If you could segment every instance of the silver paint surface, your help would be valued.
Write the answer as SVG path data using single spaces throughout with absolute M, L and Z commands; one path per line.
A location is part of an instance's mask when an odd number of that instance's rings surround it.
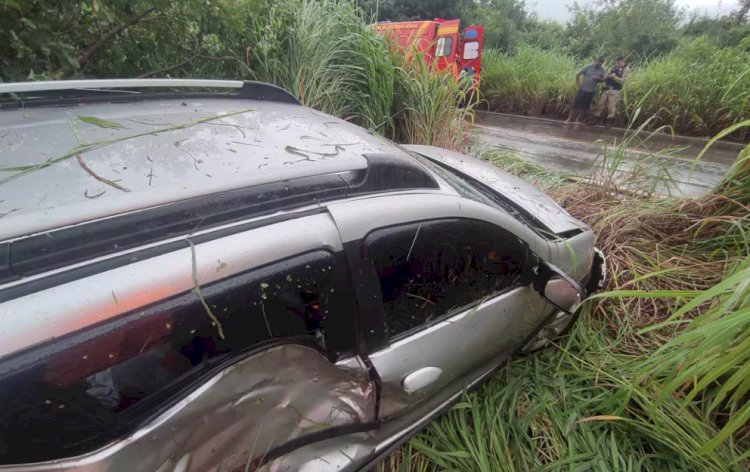
M 0 304 L 0 317 L 4 341 L 0 345 L 0 358 L 20 350 L 73 332 L 133 310 L 190 290 L 194 287 L 191 248 L 187 248 L 134 263 L 11 300 Z M 294 255 L 318 249 L 328 249 L 333 252 L 340 251 L 342 247 L 336 228 L 329 215 L 321 214 L 291 220 L 195 245 L 196 273 L 200 284 L 207 284 Z
M 383 381 L 390 384 L 400 385 L 409 374 L 424 367 L 437 367 L 443 374 L 433 382 L 410 395 L 407 402 L 401 397 L 395 402 L 391 402 L 386 391 L 381 400 L 381 411 L 384 418 L 396 416 L 416 407 L 427 398 L 440 392 L 458 378 L 494 358 L 506 357 L 512 353 L 543 320 L 546 303 L 532 287 L 521 287 L 502 294 L 454 316 L 445 319 L 408 337 L 401 339 L 380 351 L 373 353 L 370 357 Z
M 575 229 L 585 229 L 584 225 L 570 215 L 549 197 L 531 185 L 489 163 L 453 151 L 431 146 L 412 145 L 404 147 L 419 154 L 436 160 L 460 171 L 484 183 L 513 201 L 533 215 L 554 233 L 560 233 Z
M 365 153 L 405 153 L 389 141 L 369 134 L 366 130 L 339 119 L 301 106 L 259 101 L 232 99 L 206 99 L 202 100 L 153 100 L 121 104 L 89 104 L 81 106 L 0 111 L 0 241 L 15 237 L 208 194 L 294 178 L 366 168 Z M 72 152 L 72 156 L 25 174 L 11 169 L 18 166 L 39 165 Z M 105 128 L 79 120 L 80 116 L 107 120 L 125 128 Z M 97 175 L 129 191 L 123 191 L 97 179 L 82 167 L 77 156 Z M 100 142 L 99 148 L 75 153 L 77 147 Z
M 411 393 L 426 387 L 438 380 L 442 373 L 442 369 L 432 366 L 426 366 L 428 367 L 423 367 L 407 375 L 404 378 L 402 382 L 403 389 L 407 392 Z
M 217 192 L 304 176 L 365 168 L 365 152 L 404 153 L 400 148 L 353 125 L 303 107 L 241 100 L 208 99 L 199 101 L 157 100 L 127 104 L 92 104 L 75 107 L 0 112 L 0 181 L 16 174 L 1 168 L 42 162 L 63 155 L 80 144 L 124 139 L 81 154 L 87 167 L 131 191 L 126 193 L 91 177 L 74 157 L 0 184 L 0 240 Z M 352 357 L 334 365 L 313 349 L 291 345 L 258 353 L 222 371 L 135 435 L 102 450 L 71 460 L 3 469 L 11 471 L 83 471 L 156 470 L 165 472 L 241 470 L 247 461 L 288 440 L 326 427 L 374 420 L 374 397 L 361 360 Z M 462 198 L 441 180 L 441 190 L 361 197 L 328 204 L 330 213 L 295 219 L 195 245 L 196 273 L 202 285 L 293 255 L 320 248 L 336 251 L 378 227 L 436 218 L 466 217 L 491 222 L 519 236 L 537 255 L 580 280 L 588 273 L 593 255 L 593 233 L 536 189 L 484 162 L 435 147 L 408 146 L 482 180 L 523 206 L 556 232 L 580 227 L 584 232 L 567 240 L 548 241 L 504 211 Z M 380 416 L 387 418 L 379 430 L 333 439 L 301 448 L 265 466 L 263 470 L 354 470 L 376 451 L 382 451 L 508 357 L 551 309 L 531 287 L 521 287 L 494 297 L 394 343 L 370 356 L 384 382 Z M 6 341 L 0 347 L 0 357 L 193 288 L 190 249 L 181 249 L 1 304 L 0 311 Z M 402 386 L 406 377 L 426 367 L 440 369 L 441 375 L 419 392 L 409 394 Z M 75 116 L 92 116 L 123 124 L 127 129 L 103 128 L 80 121 Z M 192 121 L 211 118 L 209 122 L 187 125 Z M 157 132 L 175 124 L 179 129 Z
M 366 433 L 359 433 L 331 439 L 297 449 L 261 468 L 259 472 L 290 472 L 298 470 L 308 472 L 327 472 L 333 469 L 339 472 L 350 472 L 362 470 L 363 466 L 372 465 L 372 457 L 384 452 L 394 445 L 403 440 L 411 430 L 424 428 L 439 413 L 463 396 L 465 390 L 471 388 L 493 373 L 508 357 L 498 356 L 480 367 L 465 373 L 440 392 L 427 399 L 420 407 L 405 411 L 403 415 L 383 422 L 377 430 Z M 336 467 L 328 467 L 332 463 Z
M 238 80 L 185 79 L 99 79 L 97 80 L 70 80 L 36 81 L 0 84 L 0 94 L 27 92 L 71 90 L 77 89 L 88 90 L 96 89 L 101 90 L 121 88 L 127 88 L 131 89 L 138 88 L 173 88 L 182 87 L 219 88 L 240 89 L 245 82 Z

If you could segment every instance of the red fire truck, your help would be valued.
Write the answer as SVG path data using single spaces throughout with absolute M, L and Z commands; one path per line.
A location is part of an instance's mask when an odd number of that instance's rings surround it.
M 465 27 L 461 33 L 459 19 L 446 20 L 437 18 L 432 21 L 382 22 L 374 24 L 375 31 L 390 38 L 396 46 L 405 49 L 412 46 L 425 57 L 430 64 L 437 60 L 435 66 L 437 70 L 449 69 L 456 79 L 464 76 L 472 78 L 475 85 L 479 82 L 481 67 L 481 61 L 483 46 L 483 27 L 476 25 Z

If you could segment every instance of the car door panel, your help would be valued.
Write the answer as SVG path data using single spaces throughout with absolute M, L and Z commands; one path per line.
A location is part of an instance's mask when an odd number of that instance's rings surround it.
M 388 347 L 371 354 L 370 358 L 383 382 L 404 389 L 403 383 L 406 376 L 425 367 L 438 367 L 441 371 L 441 375 L 423 388 L 410 394 L 407 405 L 400 395 L 395 405 L 391 404 L 386 396 L 388 391 L 384 389 L 384 397 L 381 402 L 381 417 L 387 418 L 419 403 L 427 396 L 436 394 L 452 382 L 493 358 L 505 358 L 518 347 L 542 320 L 545 303 L 531 287 L 519 287 L 497 296 L 459 314 L 446 319 L 395 342 Z
M 405 264 L 413 267 L 411 254 L 421 242 L 420 230 L 434 220 L 475 221 L 477 225 L 487 224 L 507 232 L 526 252 L 529 263 L 535 261 L 535 251 L 548 248 L 533 232 L 508 215 L 479 203 L 455 197 L 422 194 L 367 199 L 364 206 L 361 201 L 356 212 L 346 204 L 332 206 L 330 210 L 342 235 L 352 273 L 359 272 L 359 283 L 355 283 L 355 289 L 366 294 L 358 298 L 360 314 L 374 319 L 360 320 L 360 325 L 369 327 L 364 336 L 377 339 L 367 346 L 367 352 L 383 383 L 380 418 L 396 417 L 432 403 L 433 397 L 447 398 L 474 380 L 466 376 L 484 365 L 507 356 L 529 336 L 542 320 L 547 305 L 529 283 L 529 279 L 516 281 L 502 291 L 487 290 L 485 296 L 463 300 L 464 309 L 441 310 L 420 321 L 418 327 L 405 326 L 403 334 L 389 331 L 387 312 L 384 303 L 390 296 L 382 280 L 389 261 L 381 264 L 369 255 L 369 239 L 388 229 L 411 226 L 414 236 L 403 245 L 386 246 L 385 252 L 394 251 L 393 268 L 386 276 L 398 279 L 400 267 Z M 434 273 L 434 287 L 444 275 L 440 266 L 436 271 L 432 266 L 451 265 L 441 260 L 443 252 L 437 262 L 427 261 L 416 265 Z M 416 300 L 440 305 L 439 296 L 450 296 L 449 287 L 435 298 L 417 291 L 407 293 Z M 415 373 L 421 388 L 409 393 L 404 386 L 404 379 Z M 382 290 L 372 288 L 381 285 Z M 524 266 L 527 273 L 531 267 Z
M 189 245 L 184 249 L 113 269 L 106 279 L 74 281 L 62 286 L 77 296 L 57 298 L 58 306 L 39 305 L 35 315 L 60 318 L 49 330 L 72 327 L 70 332 L 57 331 L 56 337 L 3 358 L 0 364 L 0 401 L 3 405 L 0 425 L 0 453 L 11 471 L 50 470 L 171 470 L 188 471 L 227 470 L 280 448 L 323 432 L 333 435 L 338 428 L 363 428 L 375 420 L 377 398 L 368 367 L 354 360 L 354 304 L 338 231 L 328 215 L 319 214 Z M 126 297 L 117 284 L 142 287 L 140 299 Z M 110 305 L 107 310 L 88 301 L 101 299 Z M 77 316 L 76 299 L 82 316 L 67 319 L 68 310 Z M 305 237 L 308 228 L 317 227 L 315 232 Z

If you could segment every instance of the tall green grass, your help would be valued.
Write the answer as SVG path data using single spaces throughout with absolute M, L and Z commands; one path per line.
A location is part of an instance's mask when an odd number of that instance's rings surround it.
M 473 109 L 476 103 L 472 92 L 454 79 L 451 74 L 436 71 L 433 64 L 428 64 L 420 54 L 405 54 L 394 50 L 391 54 L 392 62 L 398 64 L 394 97 L 394 126 L 396 130 L 393 137 L 399 142 L 432 145 L 453 149 L 465 149 L 469 123 L 473 118 Z
M 294 93 L 303 104 L 372 128 L 390 118 L 396 69 L 388 56 L 385 41 L 374 33 L 359 15 L 353 3 L 343 0 L 326 0 L 320 1 L 304 0 L 300 2 L 287 1 L 276 4 L 267 17 L 257 18 L 254 27 L 260 40 L 253 57 L 253 78 L 278 85 Z
M 505 53 L 490 49 L 484 51 L 480 88 L 484 98 L 491 109 L 506 112 L 534 115 L 550 114 L 560 116 L 567 108 L 571 98 L 575 92 L 574 79 L 576 68 L 575 60 L 571 56 L 555 51 L 544 50 L 531 45 L 521 45 L 514 53 Z
M 677 133 L 702 136 L 711 136 L 745 119 L 750 118 L 750 53 L 740 48 L 720 47 L 704 38 L 699 38 L 683 44 L 663 56 L 644 62 L 631 64 L 631 74 L 625 85 L 617 124 L 625 125 L 641 110 L 634 124 L 638 126 L 649 120 L 649 130 L 667 126 Z M 579 61 L 561 52 L 544 50 L 523 44 L 513 54 L 489 50 L 485 51 L 481 89 L 490 109 L 496 111 L 532 115 L 546 115 L 562 118 L 571 105 L 575 91 L 574 76 L 588 61 Z M 734 139 L 747 140 L 750 133 L 745 127 L 730 135 Z M 613 58 L 608 58 L 607 66 L 613 62 Z
M 467 92 L 448 75 L 436 73 L 418 54 L 411 60 L 405 60 L 405 54 L 392 50 L 386 39 L 375 34 L 352 2 L 344 0 L 304 0 L 280 2 L 272 8 L 269 16 L 256 19 L 254 27 L 258 31 L 259 42 L 253 57 L 253 78 L 276 84 L 294 93 L 303 104 L 357 123 L 374 131 L 403 142 L 422 144 L 434 144 L 455 149 L 462 148 L 467 121 L 472 115 L 472 105 L 466 106 Z
M 677 48 L 664 56 L 633 67 L 633 72 L 626 87 L 627 101 L 631 104 L 638 100 L 643 117 L 654 117 L 654 126 L 668 125 L 678 132 L 711 136 L 734 124 L 750 117 L 750 54 L 738 48 L 721 48 L 702 37 Z M 744 128 L 735 135 L 741 139 L 750 135 Z M 634 111 L 635 106 L 631 105 L 630 112 Z
M 658 404 L 653 400 L 657 393 L 653 385 L 636 384 L 636 356 L 617 353 L 601 324 L 585 316 L 567 340 L 557 348 L 529 357 L 516 359 L 479 390 L 468 394 L 447 414 L 412 442 L 411 446 L 434 466 L 434 470 L 479 471 L 483 472 L 543 470 L 642 470 L 646 471 L 739 470 L 732 464 L 741 454 L 737 449 L 724 445 L 704 455 L 695 454 L 717 434 L 717 428 L 703 422 L 695 411 L 676 400 L 669 400 Z

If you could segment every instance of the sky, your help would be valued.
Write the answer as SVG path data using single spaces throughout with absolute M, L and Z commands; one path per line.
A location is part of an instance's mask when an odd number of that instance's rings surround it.
M 573 4 L 573 0 L 526 0 L 529 10 L 536 12 L 540 18 L 554 20 L 564 23 L 570 18 L 567 6 Z M 675 0 L 675 4 L 679 7 L 689 10 L 697 10 L 701 13 L 708 14 L 714 16 L 728 13 L 737 9 L 739 1 L 735 0 L 725 0 L 721 1 L 713 0 Z M 593 3 L 593 0 L 578 0 L 581 5 Z

